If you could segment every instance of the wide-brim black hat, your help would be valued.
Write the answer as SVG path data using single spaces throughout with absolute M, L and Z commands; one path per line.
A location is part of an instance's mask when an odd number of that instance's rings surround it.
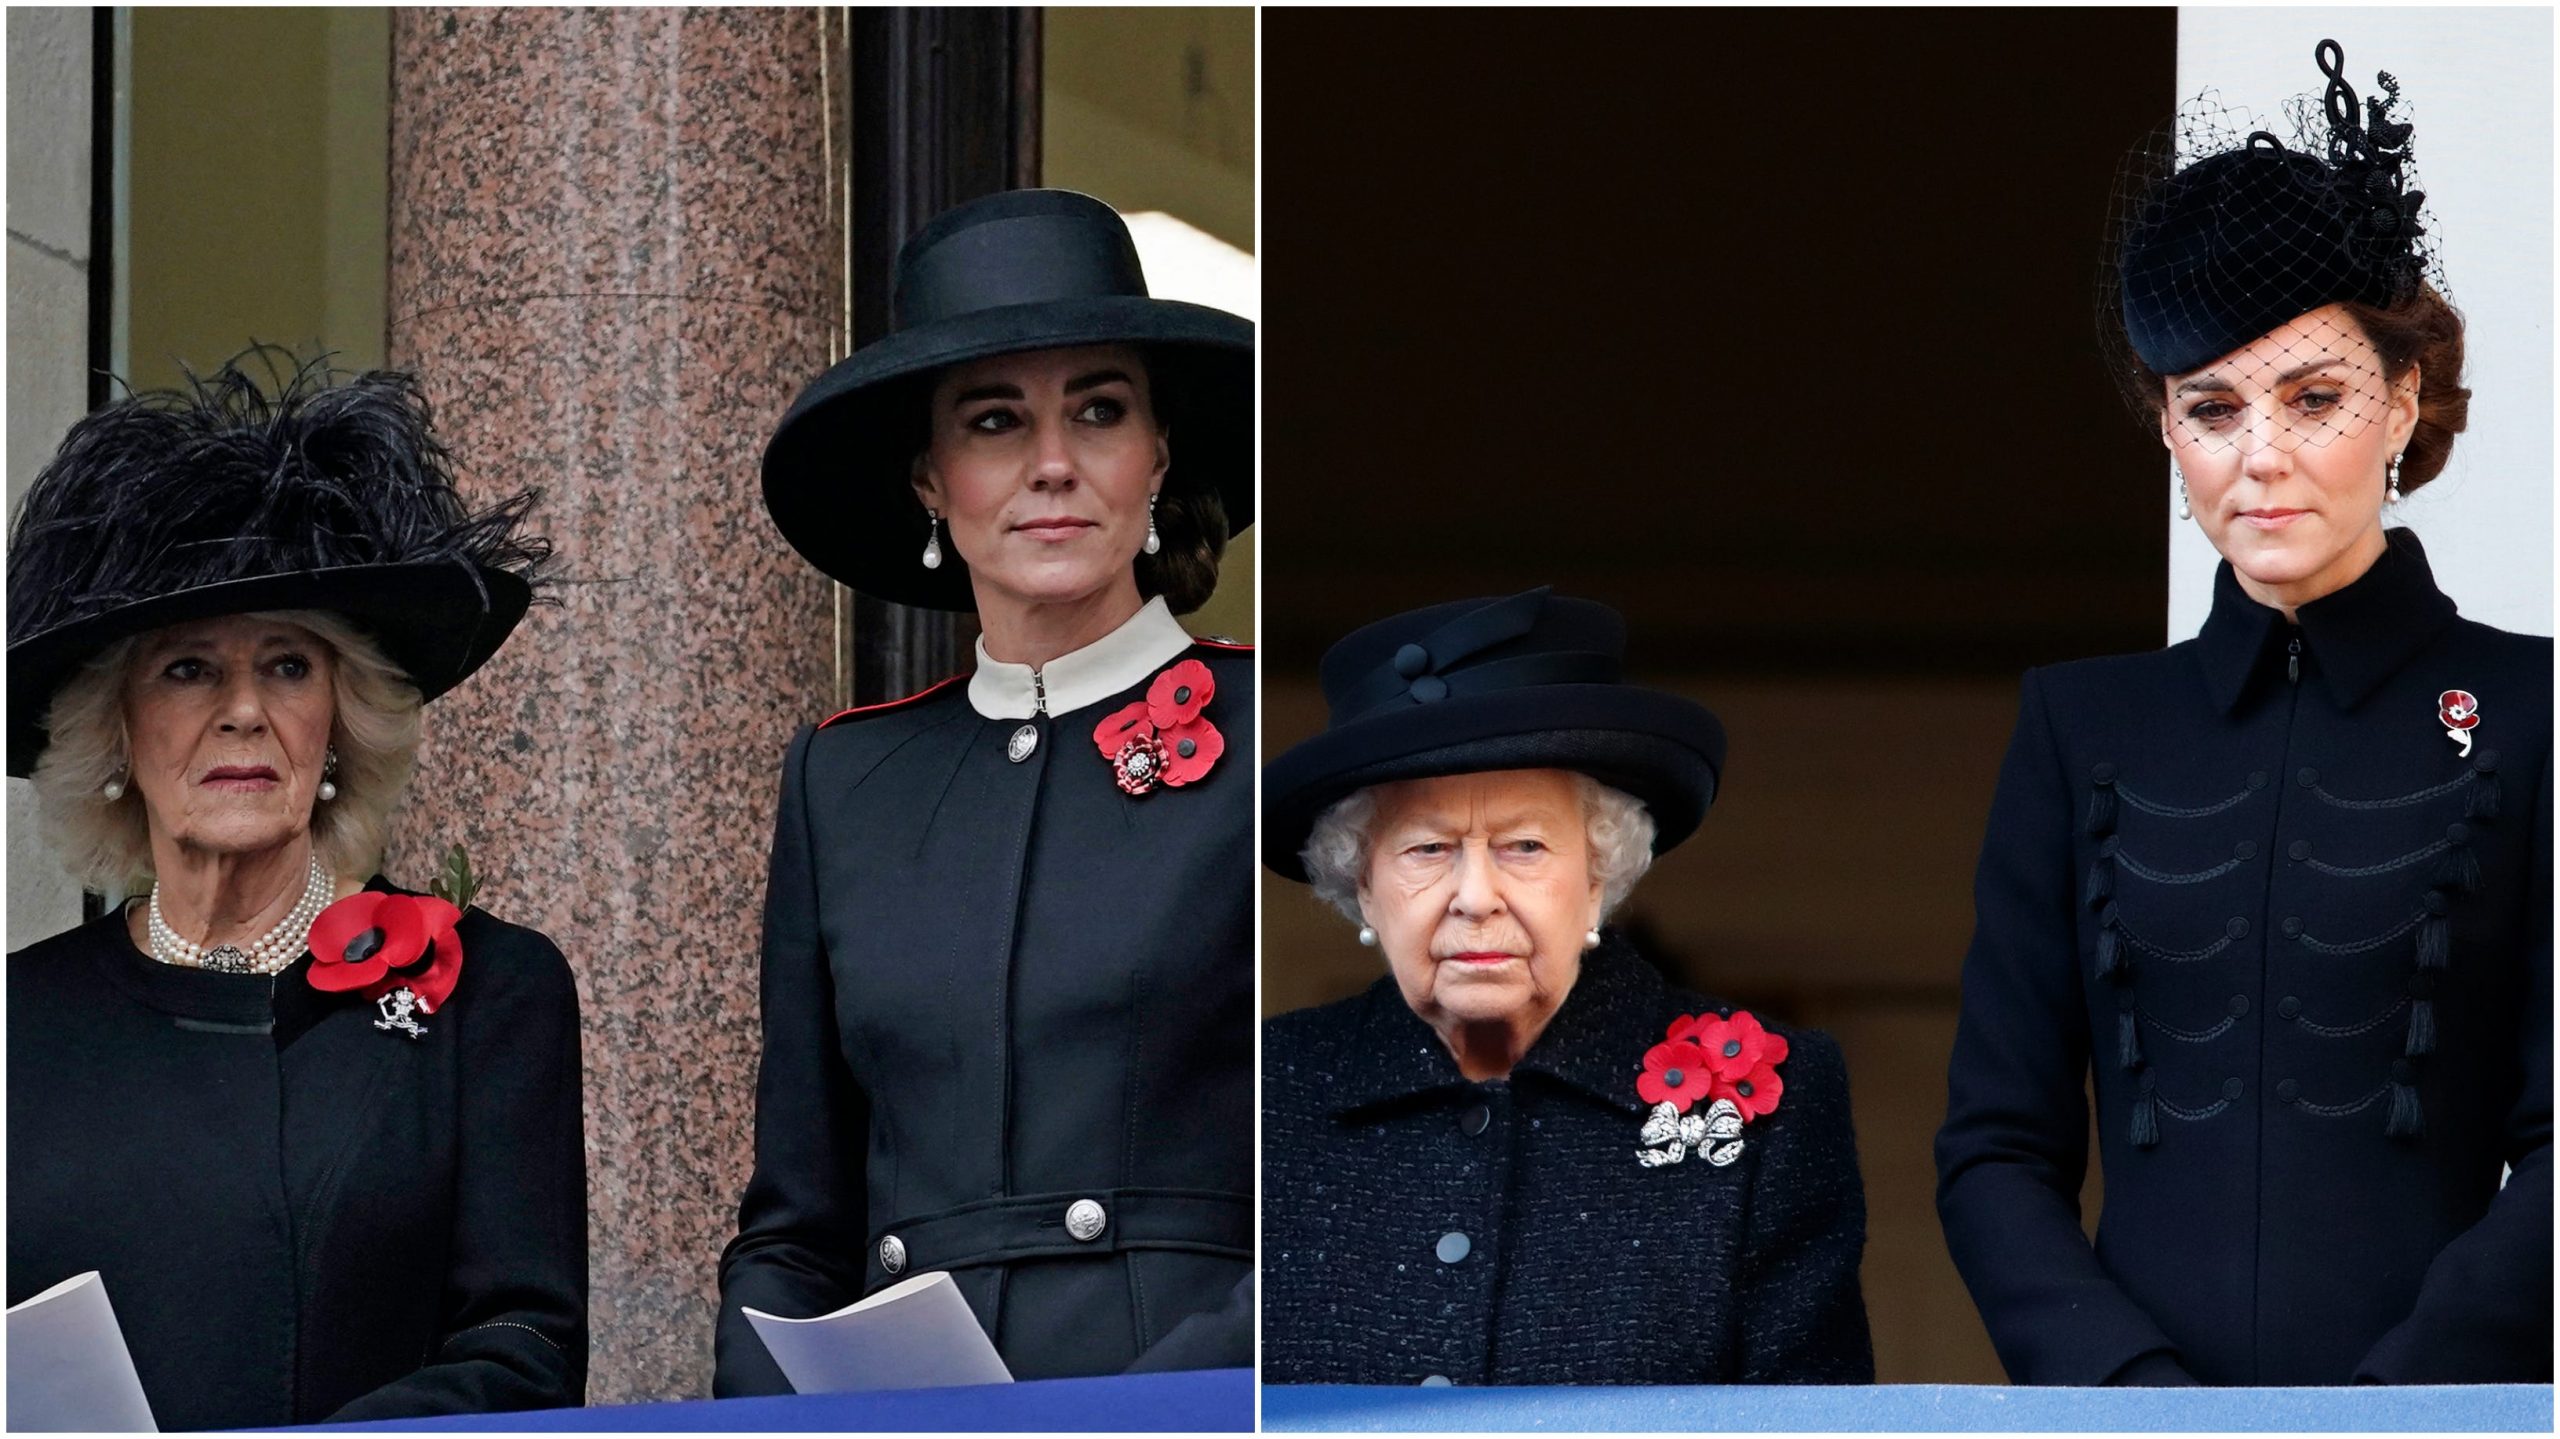
M 1299 855 L 1326 807 L 1363 788 L 1391 781 L 1500 770 L 1561 769 L 1587 774 L 1644 802 L 1656 825 L 1654 852 L 1664 853 L 1693 834 L 1716 797 L 1727 748 L 1723 726 L 1710 711 L 1682 697 L 1622 682 L 1624 623 L 1616 611 L 1596 602 L 1555 597 L 1543 588 L 1502 600 L 1476 599 L 1427 607 L 1368 625 L 1337 642 L 1319 664 L 1330 713 L 1328 728 L 1269 762 L 1264 771 L 1263 859 L 1269 868 L 1292 880 L 1307 880 Z
M 946 212 L 921 229 L 900 251 L 891 332 L 830 368 L 794 401 L 768 445 L 762 464 L 763 498 L 775 524 L 791 545 L 821 571 L 869 595 L 903 604 L 952 611 L 975 607 L 966 565 L 948 544 L 938 569 L 920 564 L 930 523 L 911 486 L 912 464 L 926 436 L 926 405 L 933 377 L 949 367 L 1002 354 L 1106 344 L 1142 346 L 1172 454 L 1166 487 L 1219 494 L 1231 534 L 1251 523 L 1253 504 L 1253 325 L 1239 316 L 1206 306 L 1151 298 L 1127 225 L 1106 203 L 1071 191 L 1026 190 L 992 195 Z
M 8 774 L 28 776 L 48 742 L 43 720 L 59 688 L 114 641 L 192 620 L 276 610 L 320 610 L 343 616 L 373 639 L 427 700 L 448 692 L 493 656 L 529 608 L 549 544 L 517 533 L 533 500 L 529 491 L 473 513 L 460 498 L 415 382 L 405 375 L 374 372 L 334 385 L 318 363 L 296 369 L 270 394 L 235 361 L 187 390 L 134 394 L 80 420 L 28 492 L 9 544 Z
M 2148 370 L 2162 376 L 2192 373 L 2308 312 L 2344 301 L 2385 307 L 2414 292 L 2427 271 L 2420 193 L 2407 172 L 2411 126 L 2387 118 L 2399 87 L 2387 73 L 2378 77 L 2385 96 L 2363 104 L 2343 76 L 2343 53 L 2334 41 L 2323 40 L 2314 55 L 2330 82 L 2318 119 L 2305 122 L 2325 133 L 2296 137 L 2301 148 L 2289 148 L 2273 134 L 2218 135 L 2220 111 L 2204 98 L 2192 103 L 2174 141 L 2165 134 L 2129 161 L 2116 228 L 2115 299 L 2126 339 Z

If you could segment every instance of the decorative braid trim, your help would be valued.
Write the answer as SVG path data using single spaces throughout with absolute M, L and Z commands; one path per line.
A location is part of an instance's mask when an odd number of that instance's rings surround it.
M 2349 1038 L 2368 1033 L 2387 1024 L 2407 1008 L 2410 1001 L 2404 996 L 2375 1016 L 2356 1024 L 2340 1026 L 2327 1025 L 2297 1017 L 2293 1022 L 2306 1033 L 2325 1038 Z
M 2200 1121 L 2214 1117 L 2230 1107 L 2231 1101 L 2227 1099 L 2220 1099 L 2203 1108 L 2191 1110 L 2183 1108 L 2164 1098 L 2160 1098 L 2155 1092 L 2154 1097 L 2161 1110 L 2174 1118 L 2190 1121 Z
M 2122 868 L 2137 877 L 2159 884 L 2182 885 L 2204 882 L 2234 871 L 2247 861 L 2235 858 L 2206 870 L 2183 873 L 2157 871 L 2149 868 L 2119 849 L 2114 861 Z
M 2136 935 L 2119 923 L 2118 927 L 2124 942 L 2145 955 L 2171 963 L 2192 963 L 2212 959 L 2236 942 L 2227 934 L 2202 948 L 2190 950 L 2172 950 Z
M 2184 1030 L 2166 1024 L 2146 1010 L 2136 1010 L 2139 1017 L 2164 1036 L 2184 1043 L 2205 1043 L 2217 1038 L 2231 1029 L 2237 1022 L 2236 1017 L 2227 1016 L 2209 1028 L 2201 1030 Z
M 2245 802 L 2256 791 L 2245 789 L 2223 800 L 2202 806 L 2186 807 L 2174 806 L 2144 798 L 2119 782 L 2114 787 L 2125 804 L 2144 813 L 2166 818 L 2201 818 L 2227 811 Z
M 531 1334 L 558 1352 L 566 1352 L 559 1343 L 532 1326 L 513 1321 L 491 1321 L 478 1325 L 472 1326 L 449 1337 L 438 1348 L 448 1346 L 476 1330 L 494 1327 L 509 1327 L 519 1329 Z
M 2352 867 L 2331 865 L 2316 859 L 2305 861 L 2306 867 L 2325 874 L 2352 878 L 2373 876 L 2404 868 L 2444 852 L 2452 847 L 2452 840 L 2438 840 L 2422 848 L 2392 859 L 2369 865 Z
M 2340 809 L 2364 811 L 2404 807 L 2433 799 L 2472 783 L 2479 777 L 2479 771 L 2467 768 L 2464 773 L 2454 779 L 2400 796 L 2381 799 L 2359 800 L 2339 796 L 2318 785 L 2312 786 L 2312 793 L 2323 802 Z
M 2429 916 L 2423 909 L 2391 929 L 2373 937 L 2349 942 L 2334 942 L 2322 941 L 2307 933 L 2298 936 L 2297 943 L 2314 952 L 2335 955 L 2348 955 L 2368 952 L 2385 946 L 2408 934 Z
M 2384 1098 L 2393 1086 L 2387 1080 L 2383 1085 L 2357 1101 L 2344 1104 L 2322 1104 L 2299 1098 L 2288 1102 L 2295 1107 L 2312 1114 L 2324 1117 L 2342 1117 L 2359 1113 Z

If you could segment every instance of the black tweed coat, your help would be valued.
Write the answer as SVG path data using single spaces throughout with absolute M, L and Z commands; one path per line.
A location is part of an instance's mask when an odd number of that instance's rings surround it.
M 2549 1381 L 2552 1371 L 2551 1061 L 2552 643 L 2458 619 L 2413 535 L 2396 529 L 2383 556 L 2354 584 L 2298 610 L 2299 627 L 2248 598 L 2225 565 L 2201 635 L 2162 651 L 2030 672 L 1983 847 L 1946 1122 L 1938 1140 L 1939 1203 L 1949 1245 L 2013 1379 L 2034 1383 L 2179 1382 L 2238 1384 Z M 2092 1079 L 2106 1191 L 2094 1248 L 2079 1219 Z M 2439 710 L 2455 689 L 2479 701 L 2467 753 Z
M 1679 1165 L 1640 1167 L 1638 1134 L 1648 1111 L 1634 1087 L 1643 1056 L 1676 1017 L 1728 1007 L 1674 989 L 1615 935 L 1589 955 L 1566 1002 L 1508 1079 L 1472 1084 L 1388 979 L 1350 1000 L 1278 1017 L 1265 1026 L 1264 1376 L 1269 1382 L 1527 1384 L 1872 1382 L 1872 1353 L 1858 1278 L 1865 1222 L 1842 1055 L 1827 1035 L 1767 1025 L 1790 1042 L 1780 1106 L 1746 1127 L 1743 1156 L 1724 1168 L 1693 1155 Z

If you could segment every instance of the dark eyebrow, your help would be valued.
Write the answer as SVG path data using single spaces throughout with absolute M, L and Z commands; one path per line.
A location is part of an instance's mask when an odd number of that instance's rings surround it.
M 2333 366 L 2350 363 L 2342 357 L 2326 356 L 2289 369 L 2278 376 L 2276 381 L 2278 385 L 2288 384 Z M 2191 378 L 2179 385 L 2175 393 L 2181 396 L 2188 393 L 2233 389 L 2232 385 L 2214 373 Z
M 1113 382 L 1134 384 L 1127 372 L 1116 369 L 1110 369 L 1093 372 L 1070 381 L 1064 388 L 1066 393 L 1073 394 Z
M 1023 393 L 1016 385 L 997 383 L 972 388 L 956 395 L 953 402 L 954 408 L 981 400 L 1008 400 L 1019 401 L 1023 399 Z
M 2229 382 L 2214 374 L 2206 374 L 2193 377 L 2181 383 L 2174 393 L 2179 396 L 2194 392 L 2206 392 L 2232 389 Z

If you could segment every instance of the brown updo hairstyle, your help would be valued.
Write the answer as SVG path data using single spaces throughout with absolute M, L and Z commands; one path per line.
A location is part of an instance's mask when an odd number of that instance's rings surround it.
M 2400 489 L 2411 493 L 2439 475 L 2449 460 L 2455 437 L 2466 428 L 2471 390 L 2463 384 L 2465 327 L 2461 314 L 2433 286 L 2421 283 L 2408 297 L 2380 307 L 2351 301 L 2341 304 L 2379 354 L 2386 376 L 2401 377 L 2414 365 L 2420 370 L 2419 417 L 2401 457 Z M 2155 428 L 2165 407 L 2165 378 L 2146 367 L 2125 340 L 2120 320 L 2109 327 L 2117 378 L 2128 402 L 2145 422 Z

